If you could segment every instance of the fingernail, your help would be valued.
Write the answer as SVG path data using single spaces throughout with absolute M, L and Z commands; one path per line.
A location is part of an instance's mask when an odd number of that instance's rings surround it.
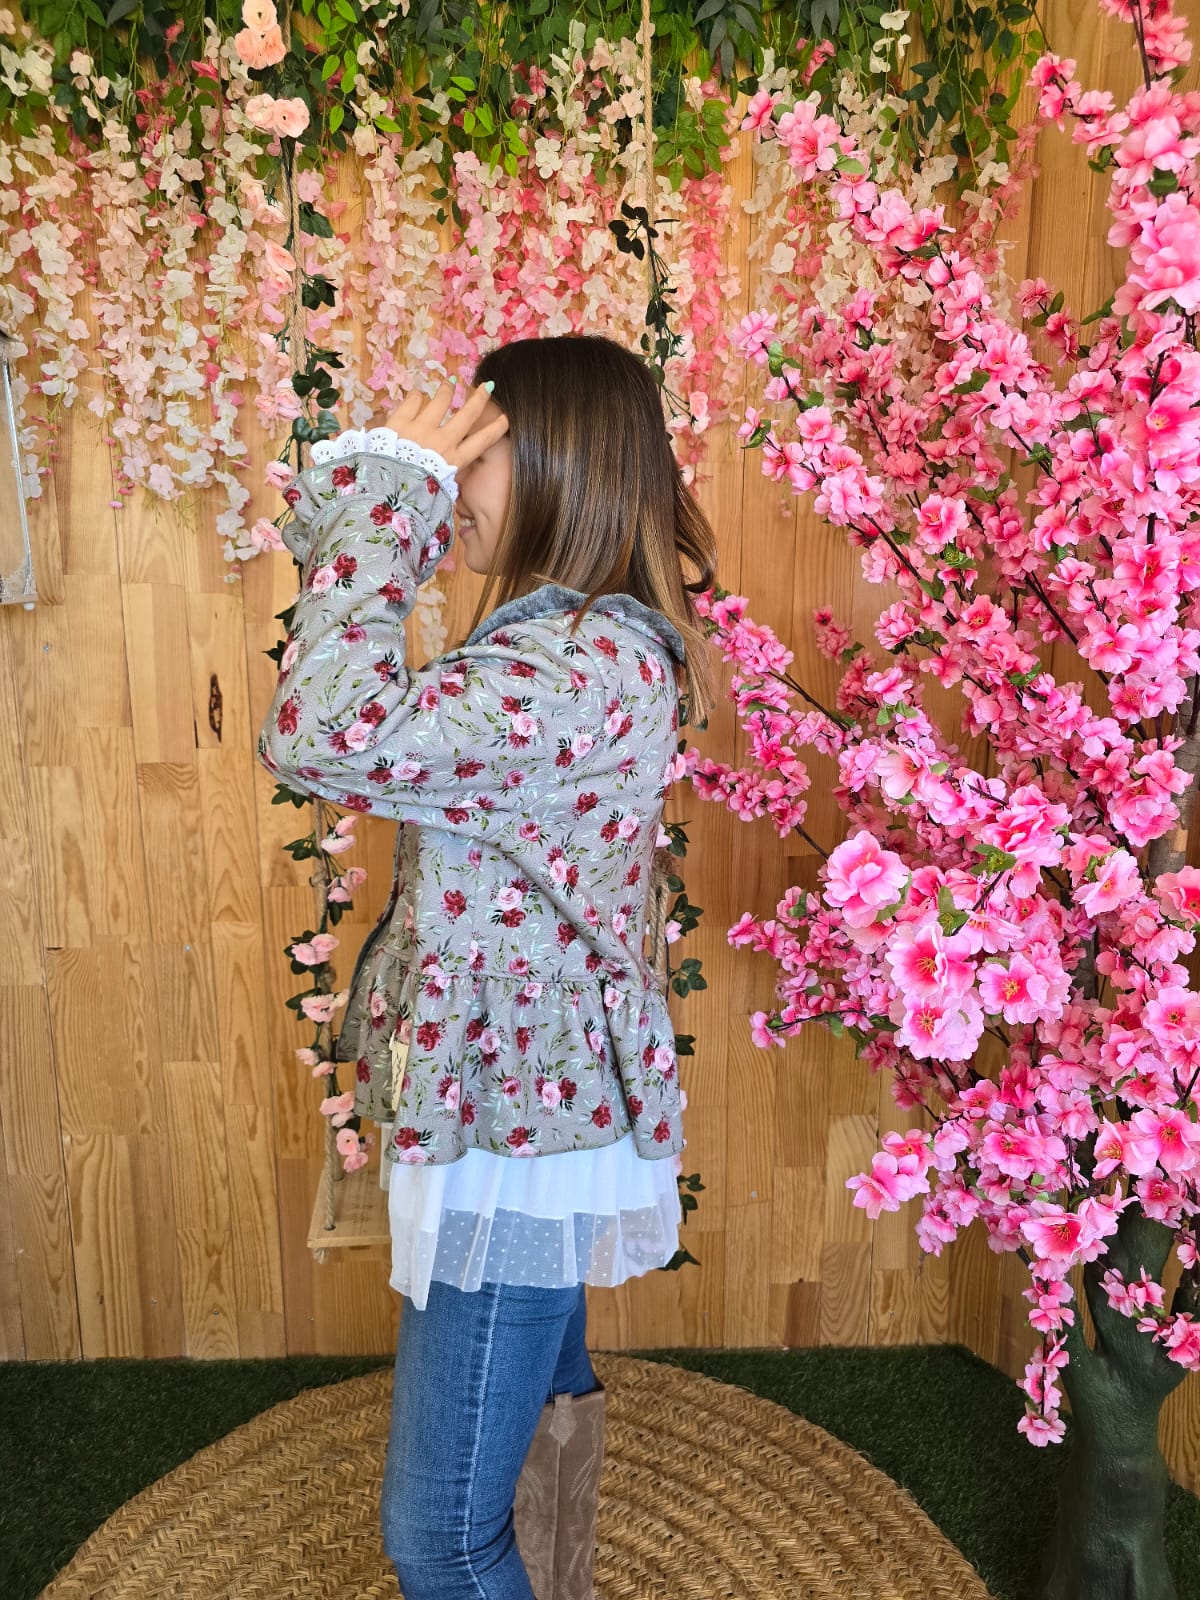
M 490 395 L 494 392 L 495 384 L 495 380 L 488 380 L 482 385 Z

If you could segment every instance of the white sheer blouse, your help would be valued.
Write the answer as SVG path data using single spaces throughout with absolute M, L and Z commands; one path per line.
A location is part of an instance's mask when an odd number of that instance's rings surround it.
M 470 1147 L 457 1162 L 413 1167 L 381 1158 L 381 1185 L 388 1189 L 392 1258 L 391 1287 L 423 1310 L 433 1278 L 472 1291 L 486 1281 L 566 1288 L 583 1282 L 607 1288 L 666 1265 L 678 1249 L 681 1211 L 677 1180 L 683 1158 L 642 1159 L 629 1134 L 608 1146 L 521 1159 Z M 394 1125 L 381 1124 L 386 1141 Z

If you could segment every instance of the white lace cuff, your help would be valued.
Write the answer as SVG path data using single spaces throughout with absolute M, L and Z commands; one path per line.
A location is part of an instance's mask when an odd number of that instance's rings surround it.
M 368 430 L 345 430 L 332 438 L 317 441 L 311 445 L 311 460 L 314 465 L 342 459 L 358 453 L 382 454 L 415 465 L 423 472 L 435 476 L 453 502 L 457 497 L 456 468 L 448 463 L 438 452 L 420 447 L 387 426 Z

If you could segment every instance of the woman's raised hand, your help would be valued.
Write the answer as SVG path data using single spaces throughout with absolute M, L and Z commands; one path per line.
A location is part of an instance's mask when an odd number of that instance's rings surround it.
M 418 391 L 412 391 L 389 418 L 387 426 L 422 448 L 436 451 L 450 466 L 461 467 L 472 461 L 508 430 L 508 418 L 504 413 L 483 425 L 479 420 L 492 397 L 485 385 L 478 385 L 457 411 L 449 412 L 454 385 L 444 380 L 431 398 Z

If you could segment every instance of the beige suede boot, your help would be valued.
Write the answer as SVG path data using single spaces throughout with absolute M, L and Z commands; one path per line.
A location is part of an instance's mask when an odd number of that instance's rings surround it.
M 604 1455 L 605 1391 L 603 1385 L 585 1396 L 557 1395 L 553 1404 L 545 1404 L 515 1492 L 514 1515 L 518 1547 L 537 1600 L 594 1600 L 593 1571 L 599 1504 L 599 1487 Z

